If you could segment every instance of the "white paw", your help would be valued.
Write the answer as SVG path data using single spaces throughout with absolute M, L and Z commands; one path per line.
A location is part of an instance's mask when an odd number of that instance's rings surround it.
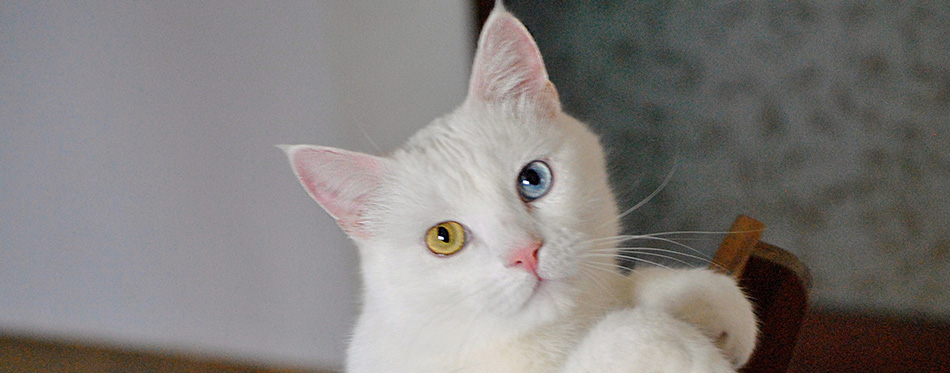
M 642 278 L 636 281 L 634 296 L 637 303 L 644 306 L 661 309 L 677 318 L 693 325 L 714 341 L 736 368 L 740 367 L 748 361 L 754 349 L 758 330 L 751 302 L 748 300 L 731 277 L 707 270 L 671 270 L 651 268 L 637 271 Z
M 758 328 L 751 304 L 734 284 L 729 290 L 720 292 L 718 300 L 711 302 L 707 299 L 696 301 L 703 306 L 694 308 L 685 308 L 680 311 L 678 317 L 698 327 L 706 335 L 714 340 L 717 346 L 721 349 L 736 368 L 743 366 L 749 360 L 755 347 Z
M 697 328 L 664 312 L 644 307 L 636 307 L 631 309 L 616 311 L 608 315 L 592 328 L 574 351 L 568 357 L 562 372 L 655 372 L 684 373 L 725 373 L 734 371 L 726 359 Z

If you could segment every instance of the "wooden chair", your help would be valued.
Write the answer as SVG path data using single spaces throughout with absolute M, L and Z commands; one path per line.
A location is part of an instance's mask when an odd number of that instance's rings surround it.
M 760 334 L 756 348 L 749 362 L 739 371 L 748 373 L 755 372 L 788 372 L 808 306 L 808 293 L 810 285 L 810 278 L 807 268 L 793 254 L 760 240 L 765 225 L 749 217 L 740 215 L 735 221 L 729 233 L 724 239 L 713 260 L 720 267 L 713 265 L 714 269 L 726 272 L 739 280 L 740 285 L 751 299 L 760 325 Z

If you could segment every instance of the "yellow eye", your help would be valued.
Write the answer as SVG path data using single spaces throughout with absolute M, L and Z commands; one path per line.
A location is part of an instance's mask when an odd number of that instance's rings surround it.
M 426 235 L 426 244 L 431 251 L 436 254 L 442 256 L 451 255 L 459 251 L 465 245 L 465 231 L 462 225 L 453 221 L 447 221 L 436 225 L 429 229 Z

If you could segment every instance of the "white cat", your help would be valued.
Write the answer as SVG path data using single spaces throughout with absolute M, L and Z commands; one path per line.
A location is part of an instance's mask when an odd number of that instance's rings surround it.
M 359 248 L 364 289 L 362 308 L 348 351 L 348 372 L 730 372 L 748 360 L 755 342 L 756 326 L 751 306 L 731 278 L 704 270 L 638 269 L 626 277 L 616 270 L 618 211 L 607 181 L 603 152 L 597 139 L 585 125 L 561 111 L 558 95 L 548 77 L 535 41 L 519 21 L 497 4 L 480 36 L 467 99 L 456 111 L 431 123 L 390 156 L 381 157 L 310 145 L 284 146 L 296 174 L 310 195 L 333 217 Z

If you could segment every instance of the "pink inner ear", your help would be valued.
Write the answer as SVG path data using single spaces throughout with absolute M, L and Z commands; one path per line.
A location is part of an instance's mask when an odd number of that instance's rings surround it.
M 338 223 L 349 235 L 360 237 L 367 237 L 368 233 L 362 223 L 362 219 L 368 200 L 377 189 L 381 180 L 381 166 L 377 158 L 369 155 L 322 147 L 298 146 L 288 150 L 292 165 L 299 179 L 312 198 L 318 202 Z
M 488 102 L 507 102 L 525 99 L 531 100 L 541 108 L 559 110 L 560 106 L 556 91 L 549 81 L 540 52 L 531 36 L 522 24 L 515 17 L 503 10 L 495 10 L 489 18 L 481 35 L 471 78 L 469 96 Z
M 492 100 L 503 99 L 507 95 L 528 91 L 547 81 L 547 76 L 540 53 L 530 35 L 518 20 L 507 13 L 502 13 L 490 19 L 486 25 L 479 44 L 479 58 L 475 63 L 472 85 L 481 98 Z
M 337 192 L 324 178 L 329 172 L 319 173 L 321 167 L 331 164 L 334 153 L 330 151 L 311 149 L 302 149 L 295 153 L 293 159 L 294 167 L 301 182 L 312 197 L 335 218 L 346 215 L 357 207 L 353 204 L 341 199 Z

